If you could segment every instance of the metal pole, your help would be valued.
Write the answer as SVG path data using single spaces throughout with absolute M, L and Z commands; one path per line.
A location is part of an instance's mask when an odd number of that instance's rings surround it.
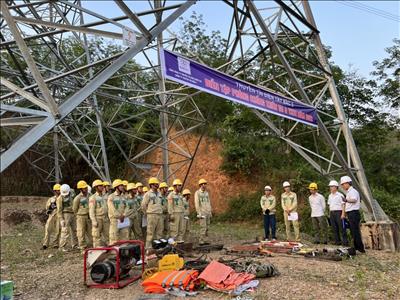
M 47 117 L 44 121 L 30 129 L 5 151 L 1 153 L 0 160 L 1 158 L 0 172 L 2 172 L 27 150 L 46 134 L 57 124 L 70 113 L 96 90 L 131 59 L 145 47 L 150 43 L 145 37 L 143 37 L 137 41 L 136 45 L 130 48 L 117 59 L 109 66 L 101 72 L 76 93 L 67 99 L 64 103 L 59 106 L 60 115 L 55 118 L 52 116 Z M 196 2 L 192 1 L 186 1 L 158 25 L 153 28 L 150 32 L 153 38 L 157 36 L 183 14 L 188 9 Z
M 168 113 L 162 112 L 160 114 L 160 126 L 161 130 L 162 142 L 164 146 L 162 150 L 163 164 L 163 177 L 164 181 L 167 181 L 169 176 L 169 156 L 168 149 L 169 145 L 168 140 Z M 159 68 L 159 90 L 161 93 L 159 98 L 160 98 L 162 109 L 164 111 L 169 108 L 167 106 L 167 101 L 165 93 L 165 79 L 162 73 L 161 68 Z M 162 50 L 162 45 L 163 37 L 162 32 L 157 36 L 158 65 L 161 65 L 161 58 L 160 53 Z M 162 11 L 158 11 L 154 14 L 156 15 L 156 21 L 158 25 L 161 22 L 162 18 Z M 157 9 L 162 7 L 161 0 L 154 0 L 154 7 Z
M 53 134 L 53 143 L 54 159 L 55 177 L 55 181 L 56 183 L 60 183 L 61 178 L 59 160 L 59 146 L 58 131 L 57 127 L 54 127 Z
M 308 104 L 312 104 L 309 98 L 295 74 L 275 40 L 264 21 L 261 15 L 253 2 L 254 1 L 246 1 L 247 4 L 250 10 L 256 19 L 261 29 L 266 36 L 272 48 L 281 62 L 300 95 L 304 102 Z M 322 134 L 335 153 L 339 161 L 343 168 L 353 180 L 354 185 L 358 185 L 356 178 L 352 172 L 345 159 L 339 149 L 336 145 L 334 140 L 330 135 L 325 125 L 321 119 L 318 114 L 318 126 L 320 129 Z M 374 211 L 371 203 L 368 198 L 363 195 L 367 200 L 366 202 L 369 212 L 373 214 L 375 219 L 376 219 Z M 363 190 L 360 191 L 363 193 Z
M 98 106 L 97 97 L 94 93 L 92 97 L 93 101 L 92 105 L 93 105 L 95 109 L 96 121 L 98 128 L 98 132 L 100 143 L 102 155 L 104 171 L 107 180 L 111 180 L 109 170 L 108 160 L 105 143 L 104 140 L 103 129 L 101 120 L 101 116 L 99 114 L 99 110 Z M 91 64 L 91 56 L 89 50 L 86 34 L 83 34 L 83 45 L 84 45 L 87 62 L 87 64 Z M 93 68 L 89 68 L 89 77 L 91 81 L 93 77 Z M 80 11 L 80 23 L 84 25 L 84 20 L 82 11 Z M 81 1 L 78 1 L 79 5 L 81 5 Z
M 347 120 L 338 91 L 337 90 L 333 77 L 325 73 L 325 76 L 328 80 L 330 94 L 338 117 L 341 122 L 340 126 L 346 141 L 347 148 L 355 168 L 358 181 L 358 185 L 368 203 L 373 207 L 374 199 L 367 179 L 365 173 L 364 168 L 362 163 L 349 126 Z M 332 73 L 324 51 L 320 37 L 318 33 L 314 33 L 312 36 L 316 47 L 317 53 L 322 64 L 329 73 Z M 302 2 L 307 20 L 316 28 L 316 23 L 314 18 L 308 1 L 302 1 Z M 374 217 L 377 221 L 382 217 L 377 218 L 375 211 L 373 208 Z M 389 220 L 385 214 L 387 222 Z

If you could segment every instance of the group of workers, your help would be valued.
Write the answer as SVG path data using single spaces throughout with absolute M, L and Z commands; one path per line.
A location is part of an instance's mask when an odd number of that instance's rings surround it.
M 190 240 L 190 202 L 191 192 L 187 189 L 182 190 L 182 183 L 180 179 L 175 179 L 169 188 L 166 182 L 161 182 L 155 177 L 151 177 L 148 181 L 149 188 L 140 183 L 130 183 L 126 180 L 116 179 L 111 183 L 98 179 L 94 180 L 91 187 L 83 180 L 77 183 L 78 196 L 68 184 L 55 184 L 53 188 L 54 196 L 48 199 L 46 206 L 48 217 L 45 228 L 45 235 L 43 243 L 43 250 L 50 246 L 50 232 L 56 232 L 52 245 L 65 252 L 68 239 L 70 239 L 72 248 L 85 249 L 91 241 L 94 248 L 113 244 L 119 240 L 142 239 L 146 241 L 146 250 L 151 248 L 153 240 L 172 237 L 178 243 Z M 345 223 L 349 226 L 355 249 L 361 252 L 365 252 L 360 231 L 360 196 L 358 192 L 352 185 L 352 180 L 348 175 L 340 178 L 340 184 L 345 192 L 346 196 L 339 192 L 339 183 L 334 180 L 329 182 L 330 193 L 328 197 L 329 218 L 336 244 L 349 245 Z M 318 185 L 314 182 L 309 185 L 310 194 L 309 199 L 312 223 L 315 231 L 315 243 L 328 243 L 328 236 L 326 212 L 326 202 L 324 196 L 318 193 Z M 199 241 L 202 245 L 207 242 L 210 219 L 212 215 L 212 208 L 206 179 L 199 179 L 199 188 L 194 195 L 195 208 L 200 225 L 200 234 Z M 287 240 L 293 240 L 291 236 L 291 224 L 294 229 L 294 241 L 300 241 L 300 233 L 297 209 L 297 194 L 291 190 L 291 184 L 286 180 L 283 184 L 284 191 L 281 195 L 281 203 L 283 211 Z M 265 186 L 265 190 L 260 202 L 264 220 L 265 239 L 276 240 L 276 199 L 272 192 L 271 186 Z
M 155 177 L 151 177 L 148 181 L 148 187 L 139 182 L 131 183 L 125 180 L 116 179 L 111 183 L 98 179 L 94 180 L 90 187 L 84 179 L 77 183 L 78 194 L 67 184 L 55 184 L 53 188 L 54 196 L 48 199 L 46 206 L 48 217 L 45 227 L 45 235 L 43 243 L 43 250 L 50 246 L 57 247 L 62 251 L 66 251 L 67 241 L 71 240 L 71 248 L 77 248 L 84 250 L 91 242 L 94 247 L 111 245 L 120 240 L 144 239 L 147 250 L 151 248 L 153 240 L 164 238 L 172 238 L 179 243 L 190 240 L 190 201 L 191 193 L 189 189 L 182 190 L 182 183 L 181 179 L 175 179 L 171 187 L 165 182 L 161 182 Z M 212 211 L 210 196 L 207 190 L 207 182 L 204 178 L 198 181 L 199 188 L 194 195 L 195 208 L 200 224 L 200 243 L 205 244 L 208 240 L 208 233 Z M 51 233 L 55 233 L 51 242 Z
M 348 176 L 343 176 L 340 180 L 340 184 L 346 194 L 345 196 L 338 191 L 339 187 L 339 183 L 335 180 L 331 180 L 328 185 L 330 189 L 330 193 L 328 197 L 329 215 L 329 221 L 331 225 L 336 245 L 349 246 L 346 228 L 349 227 L 355 249 L 362 253 L 366 252 L 365 251 L 361 236 L 360 227 L 361 216 L 360 215 L 360 197 L 359 193 L 352 185 L 352 179 Z M 326 202 L 324 196 L 318 193 L 318 185 L 313 182 L 308 187 L 310 192 L 309 203 L 311 210 L 311 217 L 315 235 L 314 243 L 318 244 L 321 242 L 327 245 L 328 241 L 328 222 L 326 212 Z M 295 241 L 300 241 L 300 233 L 297 209 L 297 195 L 291 189 L 290 183 L 286 180 L 283 184 L 284 191 L 281 195 L 281 203 L 284 215 L 284 219 L 286 230 L 286 236 L 287 240 L 293 240 L 291 236 L 291 223 L 294 229 Z M 276 198 L 272 194 L 272 188 L 269 186 L 265 186 L 265 193 L 261 198 L 260 203 L 264 219 L 265 240 L 276 240 Z

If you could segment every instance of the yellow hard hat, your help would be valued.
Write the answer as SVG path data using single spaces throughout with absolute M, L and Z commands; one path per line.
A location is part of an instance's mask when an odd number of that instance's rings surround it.
M 103 183 L 103 186 L 110 186 L 110 182 L 106 181 L 103 181 L 102 185 Z
M 182 193 L 183 197 L 185 195 L 190 195 L 191 193 L 189 189 L 184 189 Z
M 125 186 L 129 185 L 128 184 L 128 181 L 126 180 L 122 180 L 122 184 Z
M 77 189 L 83 189 L 88 187 L 88 184 L 85 182 L 87 181 L 81 180 L 79 181 L 78 181 L 77 185 Z
M 173 186 L 178 185 L 182 185 L 182 181 L 179 179 L 175 179 L 173 182 Z
M 56 183 L 53 187 L 53 191 L 60 191 L 61 185 L 57 183 L 57 185 Z
M 97 186 L 103 185 L 103 181 L 98 179 L 97 179 L 93 181 L 92 186 L 93 188 Z
M 169 192 L 174 191 L 174 188 L 173 187 L 169 187 L 168 190 Z
M 128 183 L 127 187 L 127 191 L 134 189 L 136 189 L 136 184 L 134 183 Z
M 207 181 L 206 180 L 202 178 L 203 179 L 200 179 L 198 183 L 199 185 L 203 184 L 207 184 Z
M 319 189 L 318 188 L 318 187 L 317 183 L 313 182 L 311 184 L 310 182 L 308 189 L 315 190 Z
M 144 186 L 143 188 L 143 192 L 147 192 L 149 190 L 148 187 Z
M 168 188 L 168 186 L 166 182 L 161 182 L 160 186 L 158 187 L 161 188 Z
M 115 179 L 112 184 L 112 187 L 115 188 L 121 185 L 123 185 L 123 181 L 120 179 Z
M 142 187 L 143 187 L 143 184 L 141 182 L 137 182 L 136 185 L 137 188 Z
M 148 181 L 148 183 L 149 185 L 154 184 L 159 184 L 159 180 L 155 177 L 150 177 Z

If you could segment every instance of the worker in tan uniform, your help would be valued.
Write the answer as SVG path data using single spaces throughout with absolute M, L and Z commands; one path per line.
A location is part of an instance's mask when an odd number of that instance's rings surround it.
M 110 194 L 107 201 L 108 209 L 108 213 L 110 221 L 110 231 L 109 236 L 110 240 L 109 244 L 111 245 L 120 240 L 127 240 L 129 237 L 129 226 L 119 228 L 119 223 L 123 224 L 125 217 L 125 202 L 124 193 L 125 191 L 122 180 L 118 179 L 114 179 L 112 186 L 114 189 L 114 193 Z
M 78 244 L 80 249 L 83 250 L 88 246 L 87 236 L 91 242 L 91 232 L 92 228 L 89 216 L 89 201 L 88 184 L 84 180 L 80 180 L 77 184 L 77 189 L 81 192 L 73 199 L 73 210 L 76 217 L 77 229 Z
M 190 241 L 191 238 L 190 233 L 191 229 L 190 218 L 190 201 L 191 193 L 189 189 L 184 189 L 182 193 L 184 205 L 184 239 L 186 242 Z
M 136 183 L 128 183 L 127 188 L 127 196 L 126 201 L 125 216 L 129 218 L 130 221 L 129 232 L 130 239 L 142 239 L 142 234 L 140 214 L 141 208 L 139 203 L 136 197 L 137 192 Z
M 265 239 L 266 241 L 270 239 L 270 236 L 274 242 L 276 239 L 276 219 L 275 215 L 276 211 L 276 200 L 274 195 L 272 195 L 272 190 L 271 186 L 266 185 L 264 189 L 264 195 L 261 197 L 260 202 L 264 220 L 264 225 Z
M 152 242 L 154 239 L 158 239 L 162 238 L 164 226 L 163 219 L 163 209 L 161 195 L 158 190 L 159 186 L 159 182 L 157 178 L 151 177 L 148 182 L 150 187 L 149 191 L 145 193 L 142 203 L 142 210 L 147 218 L 147 226 L 146 245 L 146 249 L 150 249 L 152 246 Z
M 60 234 L 60 238 L 59 251 L 67 251 L 65 247 L 69 238 L 71 238 L 71 248 L 73 249 L 77 247 L 76 226 L 74 214 L 73 209 L 73 201 L 74 195 L 71 190 L 69 184 L 63 184 L 60 188 L 60 196 L 56 199 L 57 209 L 57 214 L 61 229 Z
M 108 243 L 107 236 L 108 238 L 108 233 L 106 232 L 109 228 L 105 225 L 107 216 L 107 207 L 106 209 L 107 204 L 103 196 L 104 187 L 102 180 L 97 179 L 92 182 L 92 187 L 95 191 L 95 193 L 89 197 L 89 215 L 92 225 L 93 247 L 99 247 L 104 245 L 101 238 Z
M 170 234 L 172 238 L 179 243 L 184 243 L 184 204 L 183 199 L 181 193 L 182 183 L 180 179 L 175 179 L 173 182 L 174 191 L 171 192 L 168 196 L 168 211 L 170 223 Z
M 126 199 L 128 194 L 127 190 L 127 186 L 129 182 L 127 181 L 129 180 L 122 180 L 124 189 L 124 195 Z
M 102 196 L 103 198 L 104 204 L 105 204 L 103 208 L 105 212 L 103 222 L 104 232 L 103 230 L 104 238 L 103 243 L 106 245 L 108 245 L 109 241 L 110 224 L 110 220 L 108 214 L 108 198 L 111 193 L 112 195 L 112 188 L 111 184 L 107 181 L 103 181 L 103 187 L 104 187 Z
M 298 218 L 297 209 L 297 197 L 296 193 L 292 192 L 290 187 L 290 183 L 286 180 L 283 184 L 284 191 L 281 195 L 281 202 L 282 208 L 284 212 L 284 219 L 286 230 L 286 234 L 287 240 L 291 240 L 291 234 L 290 223 L 292 223 L 294 228 L 295 238 L 296 241 L 300 241 L 300 235 Z
M 199 188 L 195 193 L 194 199 L 196 212 L 197 212 L 197 217 L 200 222 L 200 244 L 204 244 L 208 242 L 208 235 L 211 217 L 212 215 L 212 210 L 210 198 L 209 194 L 207 190 L 207 181 L 204 179 L 200 179 L 198 183 L 199 184 Z
M 143 190 L 144 186 L 141 182 L 137 182 L 136 185 L 137 189 L 137 193 L 136 198 L 140 206 L 140 209 L 139 213 L 140 217 L 140 223 L 142 230 L 142 236 L 145 237 L 146 237 L 147 220 L 146 219 L 142 210 L 141 209 L 141 205 L 143 200 L 144 192 Z
M 112 193 L 112 189 L 111 185 L 109 181 L 103 181 L 103 185 L 104 189 L 103 190 L 103 194 L 108 194 L 108 195 Z
M 51 236 L 53 235 L 52 246 L 57 249 L 58 245 L 58 242 L 60 234 L 60 227 L 57 215 L 57 207 L 56 200 L 60 193 L 60 189 L 61 185 L 57 183 L 53 187 L 53 196 L 48 199 L 46 205 L 46 213 L 48 217 L 45 226 L 45 236 L 44 236 L 42 249 L 44 250 L 48 248 L 49 246 Z
M 168 202 L 167 197 L 168 199 L 168 186 L 166 182 L 161 182 L 159 188 L 161 196 L 162 203 L 163 209 L 163 221 L 164 227 L 163 234 L 163 238 L 168 238 L 169 236 L 169 225 L 168 206 Z

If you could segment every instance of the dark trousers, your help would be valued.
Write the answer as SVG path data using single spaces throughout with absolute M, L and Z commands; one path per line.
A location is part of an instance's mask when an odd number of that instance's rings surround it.
M 348 245 L 347 234 L 346 230 L 344 229 L 343 229 L 341 217 L 342 212 L 341 210 L 337 210 L 335 211 L 330 211 L 330 218 L 331 226 L 333 231 L 335 242 L 337 244 L 341 243 L 346 246 Z M 342 241 L 340 237 L 340 232 L 342 237 Z
M 361 236 L 360 227 L 360 214 L 359 210 L 356 210 L 352 211 L 346 212 L 348 220 L 350 225 L 350 229 L 353 240 L 354 248 L 361 252 L 365 252 L 364 247 Z
M 323 238 L 323 242 L 326 243 L 327 243 L 328 239 L 327 228 L 327 221 L 325 216 L 320 216 L 322 217 L 312 217 L 312 222 L 315 233 L 314 238 L 315 238 L 315 242 L 319 243 L 321 241 L 321 237 Z
M 270 238 L 270 229 L 271 227 L 272 235 L 272 239 L 276 239 L 276 219 L 275 214 L 265 215 L 264 213 L 264 224 L 265 238 L 268 239 Z

